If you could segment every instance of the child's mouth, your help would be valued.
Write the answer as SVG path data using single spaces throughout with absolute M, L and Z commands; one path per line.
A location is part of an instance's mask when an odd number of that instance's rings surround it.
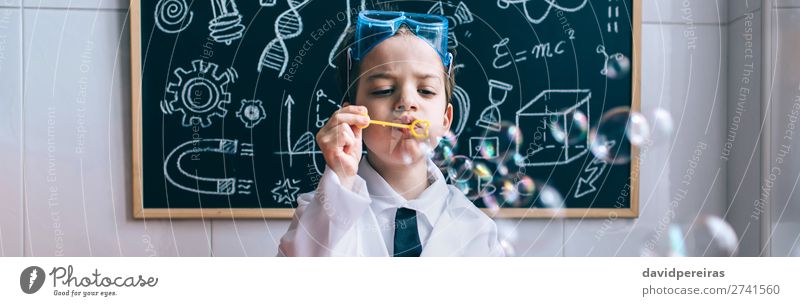
M 393 129 L 397 129 L 400 134 L 401 132 L 402 138 L 403 139 L 411 139 L 415 138 L 411 132 L 411 130 L 406 128 L 395 128 Z
M 392 121 L 403 124 L 408 125 L 415 121 L 417 118 L 411 115 L 406 114 L 399 117 Z M 392 128 L 399 132 L 403 139 L 415 138 L 411 130 L 412 129 L 404 128 Z

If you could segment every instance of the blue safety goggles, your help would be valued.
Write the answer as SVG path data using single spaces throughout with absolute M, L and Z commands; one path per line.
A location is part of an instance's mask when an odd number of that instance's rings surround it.
M 437 53 L 441 59 L 444 66 L 448 71 L 452 61 L 452 54 L 447 51 L 448 21 L 444 16 L 402 12 L 365 10 L 359 13 L 357 21 L 354 46 L 349 49 L 351 58 L 357 61 L 362 60 L 371 49 L 384 40 L 395 35 L 402 24 L 406 24 L 413 33 L 431 46 Z

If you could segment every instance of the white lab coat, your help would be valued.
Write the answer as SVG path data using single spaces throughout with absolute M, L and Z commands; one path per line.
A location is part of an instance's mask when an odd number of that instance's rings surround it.
M 408 201 L 394 191 L 382 177 L 375 171 L 364 156 L 361 161 L 352 191 L 343 188 L 335 172 L 326 167 L 316 191 L 302 194 L 298 198 L 298 206 L 289 229 L 280 241 L 279 256 L 391 256 L 393 252 L 394 217 L 399 206 L 418 210 L 417 222 L 422 248 L 421 256 L 503 256 L 504 252 L 498 240 L 497 225 L 453 186 L 447 185 L 441 172 L 429 159 L 428 164 L 428 179 L 431 184 L 417 199 Z

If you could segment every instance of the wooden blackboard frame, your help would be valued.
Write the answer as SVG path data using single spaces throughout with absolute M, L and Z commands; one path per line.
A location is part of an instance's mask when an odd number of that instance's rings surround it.
M 236 218 L 291 219 L 294 213 L 293 208 L 270 208 L 222 209 L 218 208 L 210 209 L 145 209 L 143 205 L 142 174 L 142 141 L 141 87 L 142 83 L 141 48 L 141 0 L 130 0 L 131 93 L 132 157 L 132 205 L 133 217 L 137 219 L 156 218 L 183 219 L 206 218 L 216 218 L 225 219 Z M 635 218 L 639 216 L 639 148 L 633 145 L 631 149 L 630 192 L 630 208 L 573 208 L 559 209 L 501 208 L 498 212 L 493 214 L 486 209 L 481 209 L 492 217 L 507 218 L 608 218 Z M 631 110 L 640 111 L 641 45 L 641 0 L 630 0 L 633 4 L 632 42 L 631 97 Z

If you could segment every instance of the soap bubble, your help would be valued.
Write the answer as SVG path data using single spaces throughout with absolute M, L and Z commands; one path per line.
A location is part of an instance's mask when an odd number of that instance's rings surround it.
M 582 112 L 576 109 L 575 109 L 562 114 L 555 114 L 550 117 L 549 125 L 550 131 L 556 141 L 570 145 L 578 144 L 585 139 L 589 124 L 587 116 Z
M 535 183 L 537 187 L 535 192 L 532 196 L 532 203 L 535 207 L 555 209 L 560 209 L 564 208 L 565 204 L 564 199 L 561 193 L 555 188 L 550 185 L 540 181 Z
M 492 160 L 496 158 L 498 154 L 498 148 L 496 143 L 489 138 L 483 138 L 479 144 L 478 151 L 481 157 L 487 160 Z
M 525 172 L 522 169 L 524 165 L 524 157 L 518 153 L 514 152 L 508 156 L 503 160 L 496 160 L 494 164 L 495 166 L 495 172 L 502 176 L 510 175 L 508 173 Z
M 732 227 L 724 220 L 715 216 L 700 216 L 694 224 L 680 223 L 672 223 L 662 233 L 657 232 L 649 236 L 641 252 L 641 256 L 668 256 L 672 257 L 699 256 L 715 257 L 736 255 L 737 251 L 738 238 Z
M 631 63 L 627 56 L 620 53 L 616 53 L 609 56 L 606 61 L 605 66 L 606 76 L 610 79 L 621 79 L 625 77 L 630 73 Z
M 466 196 L 469 200 L 473 201 L 480 197 L 480 190 L 475 186 L 477 185 L 472 184 L 472 179 L 468 180 L 465 180 L 453 182 L 452 186 L 454 186 Z
M 412 158 L 409 153 L 403 152 L 401 156 L 401 159 L 404 165 L 410 165 L 412 162 Z
M 738 240 L 737 235 L 731 225 L 721 218 L 714 216 L 706 216 L 699 225 L 703 226 L 697 230 L 701 232 L 695 234 L 696 241 L 701 241 L 706 240 L 707 242 L 703 253 L 709 256 L 732 256 L 736 254 L 737 250 Z
M 443 134 L 443 136 L 437 138 L 437 140 L 440 145 L 443 144 L 448 146 L 453 149 L 455 149 L 457 145 L 458 141 L 457 137 L 452 131 L 448 130 Z
M 482 162 L 475 162 L 473 163 L 474 171 L 473 169 L 474 174 L 478 177 L 485 178 L 490 178 L 493 176 L 492 169 L 486 164 Z
M 674 124 L 672 116 L 669 112 L 662 108 L 657 108 L 653 114 L 653 119 L 651 120 L 653 127 L 654 132 L 652 138 L 653 136 L 654 141 L 665 141 L 669 140 L 672 134 L 674 128 Z
M 504 252 L 504 256 L 507 257 L 514 257 L 516 256 L 516 252 L 513 243 L 509 241 L 504 239 L 500 239 L 499 243 Z
M 447 146 L 442 146 L 440 145 L 431 152 L 431 159 L 438 167 L 443 168 L 449 165 L 452 161 L 455 154 L 453 151 L 453 149 Z
M 483 202 L 488 207 L 513 207 L 519 199 L 519 195 L 515 188 L 513 181 L 504 177 L 502 177 L 493 181 L 493 186 L 496 188 L 494 193 L 482 195 Z
M 496 221 L 498 238 L 501 247 L 504 251 L 506 257 L 512 257 L 517 255 L 514 246 L 518 240 L 518 222 L 509 220 L 501 219 L 494 220 Z
M 641 114 L 637 112 L 630 112 L 628 123 L 626 131 L 626 134 L 630 143 L 637 146 L 640 146 L 650 140 L 650 127 L 645 117 Z
M 529 208 L 533 207 L 542 208 L 562 208 L 564 201 L 562 195 L 554 188 L 540 181 L 537 181 L 522 173 L 513 173 L 515 174 L 497 177 L 492 183 L 496 192 L 482 194 L 482 199 L 487 206 L 492 206 L 514 208 Z
M 517 159 L 517 148 L 523 142 L 522 133 L 515 124 L 503 120 L 500 125 L 500 129 L 496 131 L 488 130 L 482 137 L 478 151 L 481 157 L 490 161 L 501 164 Z
M 477 200 L 484 193 L 494 193 L 494 186 L 486 183 L 491 181 L 493 170 L 486 164 L 479 161 L 473 162 L 472 176 L 471 179 L 454 181 L 453 185 L 463 193 L 466 197 L 472 201 Z
M 447 172 L 452 181 L 456 182 L 461 181 L 466 181 L 470 179 L 474 174 L 473 168 L 473 164 L 471 159 L 465 156 L 461 155 L 457 155 L 453 157 L 451 164 L 447 165 Z
M 433 147 L 426 141 L 419 143 L 419 148 L 421 153 L 426 156 L 432 156 L 433 152 Z
M 519 237 L 518 232 L 519 221 L 517 221 L 506 219 L 496 219 L 495 222 L 497 226 L 498 230 L 498 236 L 506 239 L 512 242 L 517 242 Z
M 455 147 L 457 143 L 457 139 L 455 137 L 452 133 L 448 131 L 443 137 L 438 138 L 436 145 L 436 147 L 429 151 L 430 159 L 440 168 L 446 168 L 450 164 L 451 164 L 455 155 Z
M 482 198 L 484 205 L 490 212 L 489 216 L 494 216 L 499 210 L 501 208 L 500 203 L 493 199 L 491 195 L 483 194 L 480 195 L 481 199 Z M 487 201 L 487 197 L 489 198 Z
M 630 143 L 626 136 L 626 130 L 630 115 L 630 109 L 627 107 L 617 107 L 606 112 L 599 121 L 597 127 L 593 128 L 589 135 L 590 148 L 595 157 L 610 164 L 623 164 L 630 161 Z

